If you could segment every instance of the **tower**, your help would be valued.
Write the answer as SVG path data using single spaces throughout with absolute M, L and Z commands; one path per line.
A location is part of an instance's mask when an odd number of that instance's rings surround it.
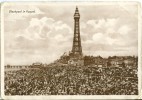
M 80 30 L 80 21 L 79 23 L 80 16 L 78 8 L 76 7 L 75 13 L 74 16 L 74 36 L 73 40 L 72 53 L 73 57 L 81 57 L 82 55 L 82 50 L 81 43 Z
M 80 32 L 80 26 L 79 22 L 80 16 L 78 8 L 76 7 L 75 13 L 74 16 L 74 34 L 73 41 L 72 52 L 70 54 L 70 58 L 68 62 L 68 64 L 74 65 L 77 66 L 83 66 L 84 64 L 84 59 L 82 53 L 81 41 Z

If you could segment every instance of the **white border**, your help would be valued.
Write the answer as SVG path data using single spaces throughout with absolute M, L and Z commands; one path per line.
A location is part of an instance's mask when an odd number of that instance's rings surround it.
M 138 86 L 139 90 L 139 95 L 72 95 L 74 96 L 70 95 L 67 95 L 63 96 L 59 95 L 45 96 L 5 96 L 4 93 L 4 15 L 3 10 L 5 5 L 9 3 L 5 2 L 7 3 L 2 3 L 1 12 L 1 24 L 2 22 L 1 27 L 1 97 L 4 99 L 16 99 L 20 100 L 25 99 L 32 99 L 36 100 L 43 99 L 49 99 L 47 100 L 52 99 L 138 99 L 142 98 L 141 85 L 142 85 L 141 83 L 142 77 L 141 70 L 142 72 L 141 63 L 141 46 L 142 48 L 141 43 L 141 37 L 142 39 L 141 32 L 141 15 L 140 17 L 141 13 L 140 4 L 139 2 L 131 2 L 133 1 L 129 2 L 125 1 L 126 2 L 119 1 L 115 1 L 113 2 L 109 2 L 109 5 L 118 4 L 118 5 L 127 4 L 131 4 L 135 3 L 138 4 L 138 14 L 139 12 L 138 17 L 138 77 L 139 81 L 137 82 L 139 82 Z M 81 2 L 79 1 L 75 2 L 71 1 L 72 2 L 45 2 L 51 5 L 63 4 L 63 5 L 67 4 L 70 5 L 74 4 L 77 5 L 75 4 L 84 5 L 108 5 L 108 2 L 99 2 L 101 1 L 93 2 L 84 2 L 86 1 Z M 24 5 L 31 3 L 33 5 L 40 5 L 38 4 L 44 5 L 44 3 L 42 2 L 23 2 L 22 4 Z M 14 2 L 18 4 L 18 3 L 20 4 L 22 3 L 20 2 Z M 12 2 L 8 2 L 11 3 L 12 5 Z

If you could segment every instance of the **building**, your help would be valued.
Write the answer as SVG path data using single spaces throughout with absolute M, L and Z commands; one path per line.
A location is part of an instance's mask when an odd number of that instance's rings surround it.
M 37 63 L 33 63 L 31 67 L 32 68 L 39 68 L 43 67 L 43 64 L 39 62 L 35 62 Z
M 110 57 L 108 58 L 109 64 L 109 66 L 116 67 L 130 67 L 128 68 L 136 67 L 137 66 L 137 62 L 139 62 L 136 60 L 138 59 L 132 56 L 112 56 L 114 57 Z
M 94 67 L 107 67 L 107 59 L 103 58 L 100 56 L 95 56 L 97 57 L 91 56 L 85 56 L 84 59 L 84 65 L 89 66 L 87 65 Z

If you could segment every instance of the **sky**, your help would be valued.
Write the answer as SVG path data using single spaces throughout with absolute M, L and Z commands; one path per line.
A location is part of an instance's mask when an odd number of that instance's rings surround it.
M 106 57 L 111 56 L 129 56 L 138 55 L 138 7 L 137 3 L 126 4 L 126 3 L 121 4 L 117 3 L 106 4 L 102 3 L 93 3 L 89 4 L 85 3 L 84 4 L 80 3 L 53 3 L 49 4 L 49 3 L 42 2 L 40 3 L 7 3 L 3 5 L 4 11 L 3 9 L 4 19 L 4 48 L 5 64 L 18 65 L 24 65 L 31 64 L 35 62 L 47 63 L 48 64 L 52 62 L 57 59 L 66 52 L 71 51 L 72 47 L 73 38 L 74 30 L 74 21 L 73 14 L 74 16 L 76 6 L 78 6 L 79 11 L 80 15 L 80 31 L 82 46 L 83 55 L 89 55 Z M 10 10 L 15 11 L 19 11 L 23 10 L 28 11 L 35 11 L 35 13 L 9 13 Z

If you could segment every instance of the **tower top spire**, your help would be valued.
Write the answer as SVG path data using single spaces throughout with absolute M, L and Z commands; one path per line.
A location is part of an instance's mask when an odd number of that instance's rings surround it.
M 76 8 L 75 13 L 79 13 L 78 7 L 76 5 Z
M 80 18 L 80 16 L 79 11 L 77 6 L 76 5 L 75 15 L 74 13 L 74 18 Z
M 76 5 L 76 10 L 78 10 L 78 7 Z

